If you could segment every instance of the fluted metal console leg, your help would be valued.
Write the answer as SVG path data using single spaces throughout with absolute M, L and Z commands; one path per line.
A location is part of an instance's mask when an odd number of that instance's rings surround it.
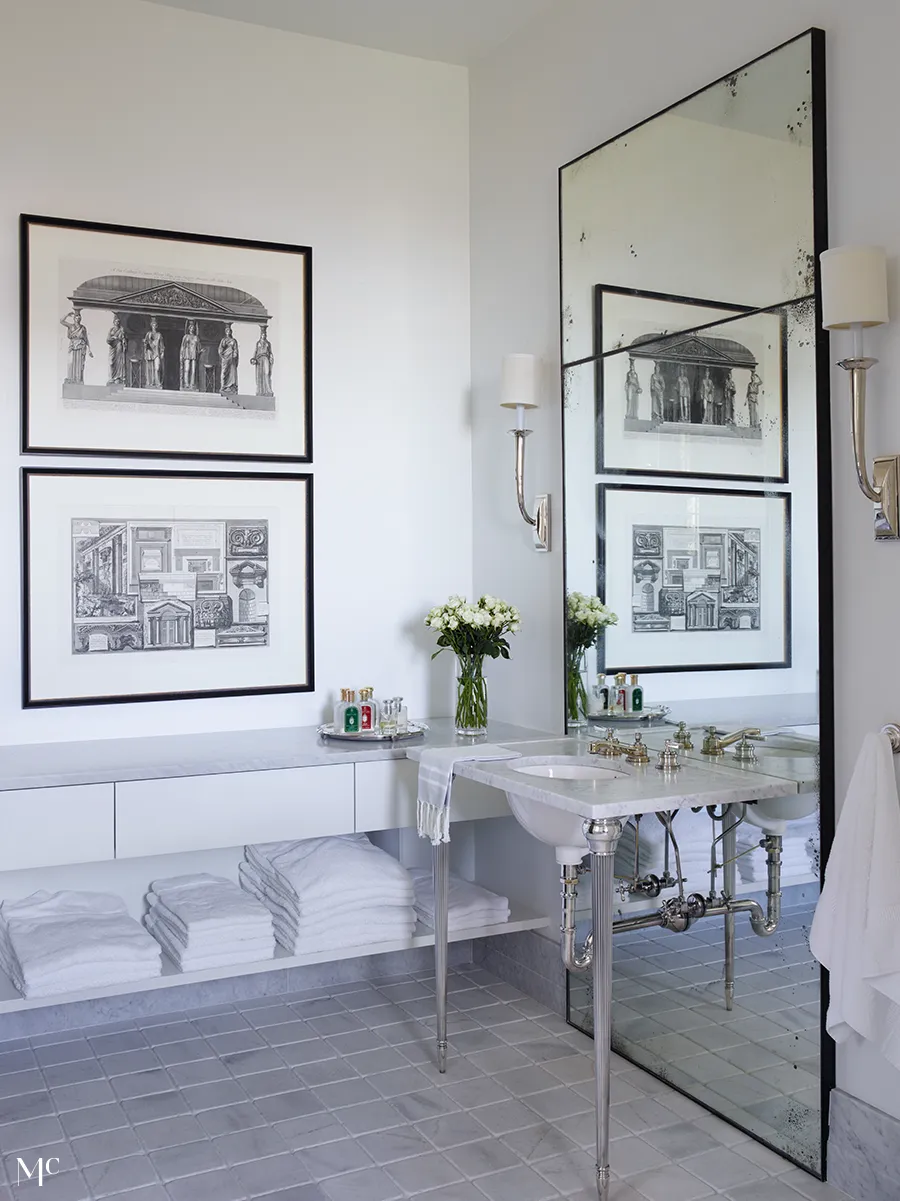
M 723 884 L 726 897 L 731 901 L 735 900 L 737 871 L 736 856 L 736 828 L 738 820 L 738 813 L 734 806 L 730 806 L 724 814 L 722 847 L 723 855 Z M 726 912 L 724 919 L 724 991 L 726 1011 L 733 1010 L 735 986 L 735 925 L 736 917 L 734 912 Z
M 448 943 L 449 873 L 449 843 L 439 843 L 433 847 L 433 876 L 435 907 L 435 946 L 434 950 L 435 966 L 437 1059 L 439 1071 L 443 1074 L 446 1070 L 448 1045 L 447 1032 Z
M 585 822 L 584 830 L 591 854 L 593 947 L 593 1009 L 596 1109 L 596 1168 L 599 1201 L 608 1201 L 610 1184 L 609 1143 L 612 1005 L 613 910 L 614 902 L 614 855 L 622 830 L 622 823 L 614 818 Z

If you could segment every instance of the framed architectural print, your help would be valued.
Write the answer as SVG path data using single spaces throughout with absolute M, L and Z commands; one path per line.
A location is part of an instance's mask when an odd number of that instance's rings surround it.
M 687 475 L 695 478 L 730 477 L 759 482 L 784 483 L 788 477 L 787 372 L 787 320 L 784 310 L 755 311 L 693 299 L 597 285 L 595 289 L 595 337 L 597 349 L 597 471 L 604 474 Z
M 759 492 L 605 484 L 598 485 L 598 594 L 619 616 L 619 624 L 605 630 L 604 662 L 606 671 L 659 672 L 786 668 L 791 666 L 790 495 Z
M 311 249 L 303 247 L 23 215 L 20 219 L 21 259 L 22 435 L 24 452 L 207 458 L 303 463 L 311 461 Z
M 313 691 L 312 476 L 305 474 L 71 469 L 43 467 L 23 470 L 24 708 Z

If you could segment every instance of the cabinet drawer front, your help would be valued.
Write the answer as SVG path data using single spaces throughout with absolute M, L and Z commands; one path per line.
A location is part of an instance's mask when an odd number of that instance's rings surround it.
M 114 858 L 114 787 L 111 783 L 63 787 L 53 787 L 0 792 L 0 871 L 106 860 Z
M 323 766 L 127 782 L 116 785 L 116 858 L 162 854 L 279 840 L 300 839 L 353 832 L 354 784 L 352 764 Z
M 356 764 L 356 830 L 362 831 L 414 827 L 416 823 L 418 764 L 405 759 Z M 510 812 L 504 792 L 458 777 L 454 781 L 451 796 L 451 821 L 472 820 L 508 815 Z

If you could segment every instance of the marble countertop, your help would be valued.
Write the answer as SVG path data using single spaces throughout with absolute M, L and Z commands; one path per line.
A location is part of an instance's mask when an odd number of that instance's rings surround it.
M 515 771 L 510 761 L 462 761 L 455 766 L 456 775 L 589 819 L 631 816 L 635 814 L 701 806 L 748 802 L 798 794 L 796 781 L 766 774 L 757 766 L 743 773 L 702 762 L 684 761 L 679 771 L 667 773 L 658 770 L 653 762 L 646 767 L 635 767 L 619 759 L 609 760 L 587 755 L 585 742 L 576 738 L 543 739 L 493 739 L 526 759 L 555 755 L 572 756 L 598 767 L 613 769 L 617 778 L 596 780 L 566 780 L 527 776 Z M 409 758 L 416 758 L 416 751 L 411 748 Z
M 429 728 L 423 739 L 414 743 L 359 744 L 321 739 L 314 726 L 216 733 L 0 746 L 0 791 L 256 771 L 405 758 L 407 747 L 461 744 L 471 744 L 471 740 L 456 739 L 452 718 L 425 719 Z M 488 736 L 491 742 L 546 737 L 545 732 L 498 722 L 489 724 Z

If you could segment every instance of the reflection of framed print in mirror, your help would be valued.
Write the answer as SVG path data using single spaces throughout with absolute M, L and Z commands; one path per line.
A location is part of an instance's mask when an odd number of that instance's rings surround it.
M 305 474 L 24 468 L 23 473 L 24 707 L 39 707 L 311 691 L 313 687 L 312 580 L 312 476 Z
M 751 481 L 784 483 L 788 477 L 787 321 L 783 309 L 751 313 L 739 306 L 599 285 L 595 288 L 595 342 L 600 359 L 597 366 L 597 471 L 602 473 L 707 477 L 735 477 Z
M 295 462 L 311 462 L 311 250 L 305 247 L 23 215 L 21 220 L 22 451 Z
M 605 671 L 655 672 L 789 668 L 791 664 L 790 546 L 790 498 L 788 494 L 603 484 L 598 486 L 598 594 L 619 616 L 619 624 L 606 630 L 602 654 Z

